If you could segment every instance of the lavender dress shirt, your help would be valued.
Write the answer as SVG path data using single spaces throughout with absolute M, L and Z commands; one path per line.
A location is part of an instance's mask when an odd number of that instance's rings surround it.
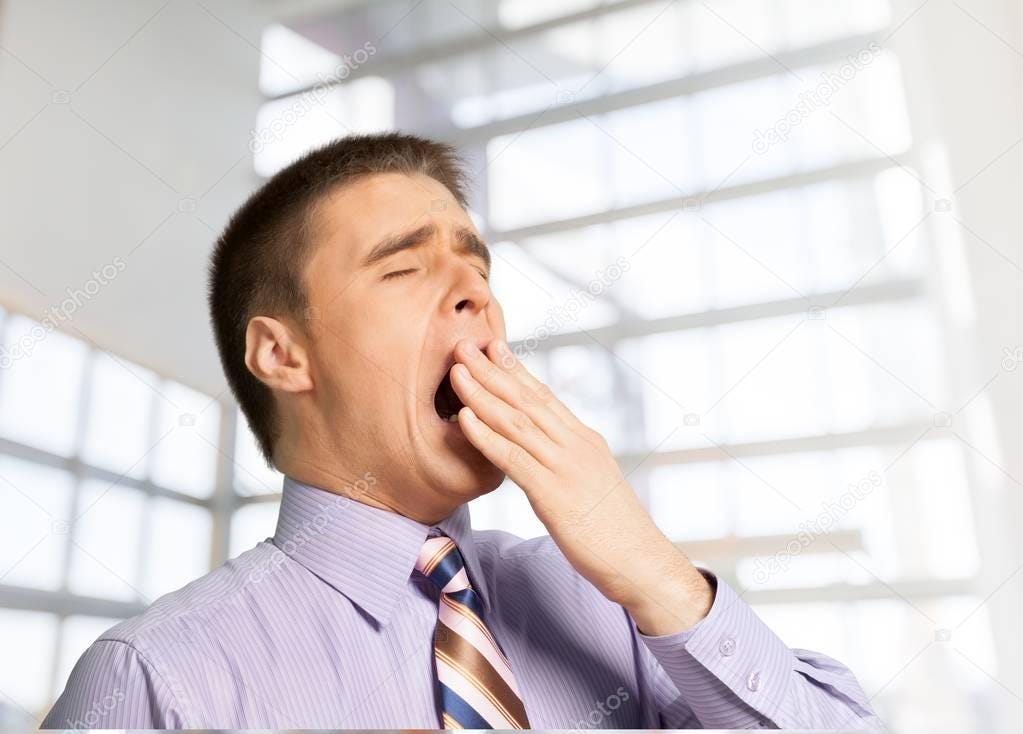
M 205 576 L 161 598 L 140 615 L 114 626 L 86 650 L 42 726 L 49 728 L 437 728 L 439 724 L 432 642 L 438 603 L 435 587 L 412 567 L 430 526 L 285 478 L 276 535 Z M 506 651 L 533 728 L 877 728 L 881 725 L 853 674 L 837 661 L 810 651 L 789 648 L 764 625 L 728 584 L 705 571 L 717 588 L 710 614 L 687 631 L 663 636 L 641 635 L 625 609 L 605 599 L 592 585 L 576 573 L 549 537 L 523 540 L 503 531 L 472 531 L 467 505 L 437 525 L 459 545 L 472 584 L 483 601 L 487 625 Z

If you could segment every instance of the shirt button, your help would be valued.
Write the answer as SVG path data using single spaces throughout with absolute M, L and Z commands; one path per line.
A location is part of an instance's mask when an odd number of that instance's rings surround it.
M 758 690 L 760 686 L 760 671 L 755 671 L 750 673 L 747 679 L 747 687 L 749 690 L 754 692 Z
M 731 656 L 735 651 L 736 647 L 736 643 L 734 639 L 729 637 L 722 640 L 719 645 L 719 651 L 722 656 Z

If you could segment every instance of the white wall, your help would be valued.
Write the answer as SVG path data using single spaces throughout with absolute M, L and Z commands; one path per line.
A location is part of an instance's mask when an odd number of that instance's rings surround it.
M 203 3 L 217 18 L 197 3 L 159 0 L 68 2 L 21 0 L 0 4 L 0 88 L 4 114 L 0 115 L 0 304 L 38 318 L 67 297 L 66 289 L 84 288 L 95 270 L 122 262 L 123 268 L 93 295 L 66 309 L 73 317 L 57 319 L 73 334 L 214 395 L 224 387 L 206 318 L 205 263 L 216 232 L 257 182 L 246 143 L 258 103 L 259 33 L 277 4 L 236 1 Z
M 912 125 L 929 151 L 920 164 L 921 178 L 934 189 L 932 198 L 950 198 L 951 212 L 935 212 L 929 222 L 937 244 L 940 288 L 968 296 L 973 308 L 956 309 L 956 297 L 946 299 L 950 353 L 972 355 L 972 367 L 952 376 L 960 403 L 948 409 L 954 414 L 952 428 L 970 448 L 968 452 L 983 564 L 977 595 L 986 601 L 994 626 L 999 670 L 984 671 L 992 680 L 1004 731 L 1017 727 L 1023 707 L 1018 696 L 1023 689 L 1023 642 L 1018 621 L 1023 617 L 1023 550 L 1019 532 L 1023 515 L 1020 493 L 1023 483 L 1023 384 L 1019 370 L 1007 371 L 1000 365 L 1007 352 L 1023 345 L 1023 182 L 1023 20 L 1019 0 L 985 0 L 955 3 L 933 0 L 922 7 L 917 0 L 894 1 L 896 18 L 909 18 L 890 42 L 904 61 Z M 950 354 L 949 365 L 963 363 Z

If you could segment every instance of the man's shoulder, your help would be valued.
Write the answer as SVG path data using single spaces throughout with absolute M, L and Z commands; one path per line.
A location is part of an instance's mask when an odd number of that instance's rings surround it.
M 115 625 L 100 636 L 99 641 L 123 642 L 141 652 L 158 645 L 161 641 L 186 639 L 191 636 L 193 630 L 205 626 L 206 622 L 238 606 L 245 592 L 258 592 L 258 583 L 265 575 L 274 571 L 274 556 L 280 553 L 272 543 L 265 541 L 227 561 L 216 569 L 178 589 L 159 597 L 142 612 Z
M 524 538 L 507 531 L 494 529 L 477 530 L 473 529 L 473 537 L 482 555 L 488 556 L 490 561 L 497 562 L 527 563 L 534 562 L 548 564 L 552 562 L 558 563 L 562 562 L 567 563 L 560 549 L 549 535 L 545 535 L 529 538 Z

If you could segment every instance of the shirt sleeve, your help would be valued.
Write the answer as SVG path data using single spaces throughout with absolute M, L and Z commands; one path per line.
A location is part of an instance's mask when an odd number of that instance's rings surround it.
M 688 630 L 668 635 L 649 637 L 633 626 L 636 634 L 669 678 L 702 727 L 715 728 L 878 729 L 883 727 L 853 674 L 838 661 L 812 651 L 788 648 L 756 615 L 731 587 L 706 570 L 700 570 L 717 589 L 708 615 Z
M 46 717 L 41 729 L 118 729 L 185 728 L 186 724 L 169 686 L 140 652 L 123 641 L 101 639 L 93 643 L 76 663 L 63 692 Z

